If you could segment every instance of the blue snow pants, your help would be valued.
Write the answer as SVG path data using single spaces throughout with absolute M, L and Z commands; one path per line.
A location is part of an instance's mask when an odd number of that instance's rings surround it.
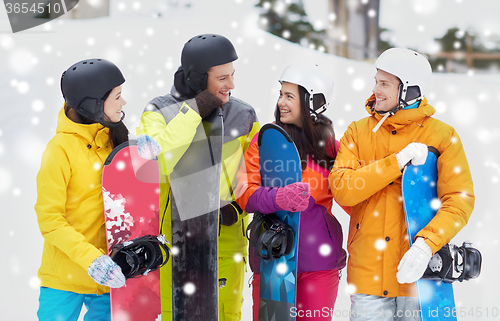
M 45 287 L 40 287 L 39 308 L 37 314 L 39 321 L 77 321 L 79 317 L 83 304 L 85 304 L 87 311 L 84 317 L 85 321 L 111 321 L 110 308 L 110 297 L 109 293 L 100 295 L 90 294 L 82 294 L 54 289 Z

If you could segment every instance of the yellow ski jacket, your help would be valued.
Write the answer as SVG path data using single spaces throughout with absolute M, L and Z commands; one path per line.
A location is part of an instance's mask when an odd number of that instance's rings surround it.
M 88 275 L 87 269 L 96 258 L 107 252 L 102 193 L 102 168 L 106 158 L 113 148 L 108 129 L 99 124 L 84 125 L 75 123 L 69 119 L 62 108 L 59 113 L 56 134 L 49 142 L 43 154 L 40 169 L 37 176 L 37 201 L 35 206 L 39 227 L 44 240 L 42 262 L 38 274 L 42 286 L 62 290 L 87 294 L 101 294 L 109 292 L 109 288 L 98 284 Z
M 160 227 L 167 240 L 172 241 L 171 228 L 171 219 L 170 185 L 168 176 L 189 147 L 195 136 L 202 119 L 196 111 L 196 103 L 194 99 L 183 100 L 173 86 L 170 94 L 153 99 L 147 106 L 141 117 L 140 125 L 136 130 L 137 136 L 148 135 L 154 138 L 161 148 L 158 160 L 160 175 Z M 248 148 L 253 137 L 260 128 L 254 109 L 249 105 L 238 99 L 231 97 L 223 107 L 224 136 L 223 143 L 223 167 L 221 171 L 220 192 L 221 207 L 235 199 L 234 192 L 237 186 L 236 175 L 240 166 L 243 162 L 243 154 Z M 244 211 L 237 222 L 231 226 L 221 226 L 219 238 L 219 257 L 232 259 L 238 255 L 244 259 L 248 254 L 245 232 L 248 222 L 248 214 Z M 165 267 L 160 270 L 161 275 L 162 317 L 167 320 L 171 319 L 172 303 L 172 294 L 171 281 L 172 265 L 170 260 Z M 234 276 L 224 275 L 229 280 Z M 212 181 L 206 184 L 214 184 Z
M 163 232 L 169 241 L 171 241 L 170 218 L 170 204 L 169 200 L 170 186 L 168 176 L 190 145 L 202 120 L 201 116 L 192 108 L 196 108 L 194 99 L 184 100 L 177 98 L 172 93 L 154 99 L 149 103 L 142 115 L 140 123 L 136 130 L 137 136 L 146 135 L 153 137 L 160 146 L 161 150 L 158 159 L 160 174 L 160 221 L 163 221 Z M 239 168 L 243 161 L 243 154 L 248 149 L 251 140 L 260 128 L 254 109 L 250 105 L 231 96 L 229 102 L 224 105 L 223 112 L 224 131 L 223 150 L 223 168 L 221 172 L 220 191 L 221 206 L 231 202 L 234 198 L 234 191 L 237 185 L 236 176 Z M 233 257 L 236 253 L 247 257 L 247 240 L 245 236 L 245 232 L 248 221 L 248 216 L 245 211 L 240 217 L 237 223 L 231 226 L 222 226 L 219 238 L 219 257 Z M 171 90 L 175 94 L 175 86 Z M 208 185 L 214 182 L 207 182 Z
M 395 115 L 386 119 L 382 126 L 374 134 L 372 130 L 382 117 L 370 108 L 375 100 L 373 95 L 367 100 L 366 107 L 371 116 L 351 123 L 340 142 L 340 149 L 329 177 L 332 194 L 340 205 L 351 206 L 351 214 L 347 246 L 349 254 L 347 269 L 347 280 L 358 293 L 389 297 L 406 296 L 414 296 L 414 284 L 399 284 L 396 279 L 397 267 L 401 259 L 409 247 L 401 193 L 401 173 L 395 155 L 410 143 L 417 142 L 435 147 L 441 154 L 437 161 L 438 171 L 437 192 L 442 204 L 434 219 L 418 233 L 416 237 L 423 237 L 434 253 L 450 241 L 466 224 L 472 212 L 475 200 L 472 180 L 467 160 L 459 136 L 452 127 L 431 117 L 436 110 L 424 99 L 417 108 L 398 111 Z

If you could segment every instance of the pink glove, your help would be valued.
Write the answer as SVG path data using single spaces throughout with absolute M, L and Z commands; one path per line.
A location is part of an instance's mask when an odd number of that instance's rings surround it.
M 288 185 L 282 188 L 278 188 L 276 195 L 276 202 L 278 206 L 284 210 L 294 212 L 304 211 L 308 207 L 309 203 L 309 198 L 311 194 L 310 187 L 309 183 L 296 182 Z

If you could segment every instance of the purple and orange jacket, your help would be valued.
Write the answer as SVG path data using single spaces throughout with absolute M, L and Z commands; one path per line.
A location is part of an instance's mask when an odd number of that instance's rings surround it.
M 310 183 L 311 195 L 308 208 L 301 212 L 300 221 L 298 268 L 298 273 L 338 269 L 345 267 L 346 263 L 346 253 L 342 246 L 343 238 L 341 226 L 332 213 L 333 196 L 330 190 L 328 180 L 329 170 L 321 167 L 308 156 L 306 169 L 302 172 L 302 182 Z M 275 199 L 277 188 L 261 186 L 261 181 L 259 159 L 259 151 L 257 141 L 258 133 L 253 139 L 244 157 L 245 165 L 238 175 L 238 185 L 236 193 L 238 197 L 237 201 L 241 208 L 250 213 L 259 212 L 263 214 L 267 214 L 282 210 L 276 203 Z M 254 253 L 254 249 L 250 246 L 250 267 L 254 273 L 260 273 L 260 260 Z M 339 144 L 337 140 L 335 150 L 338 150 Z M 348 206 L 345 210 L 350 214 L 350 210 Z

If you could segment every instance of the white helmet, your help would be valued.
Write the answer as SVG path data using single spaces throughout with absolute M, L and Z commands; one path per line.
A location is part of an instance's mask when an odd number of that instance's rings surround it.
M 309 102 L 309 106 L 311 114 L 314 118 L 325 111 L 329 105 L 333 94 L 334 82 L 332 76 L 326 72 L 316 64 L 292 64 L 285 68 L 279 79 L 279 83 L 287 82 L 299 85 L 303 87 L 307 90 L 308 94 L 306 98 Z M 314 95 L 319 95 L 319 94 L 323 95 L 325 103 L 321 106 L 314 107 L 313 100 Z
M 404 48 L 390 48 L 382 53 L 376 61 L 374 66 L 377 68 L 394 75 L 400 79 L 402 83 L 399 94 L 399 107 L 402 108 L 424 98 L 426 92 L 431 80 L 432 70 L 431 66 L 427 59 L 422 55 L 412 50 Z

